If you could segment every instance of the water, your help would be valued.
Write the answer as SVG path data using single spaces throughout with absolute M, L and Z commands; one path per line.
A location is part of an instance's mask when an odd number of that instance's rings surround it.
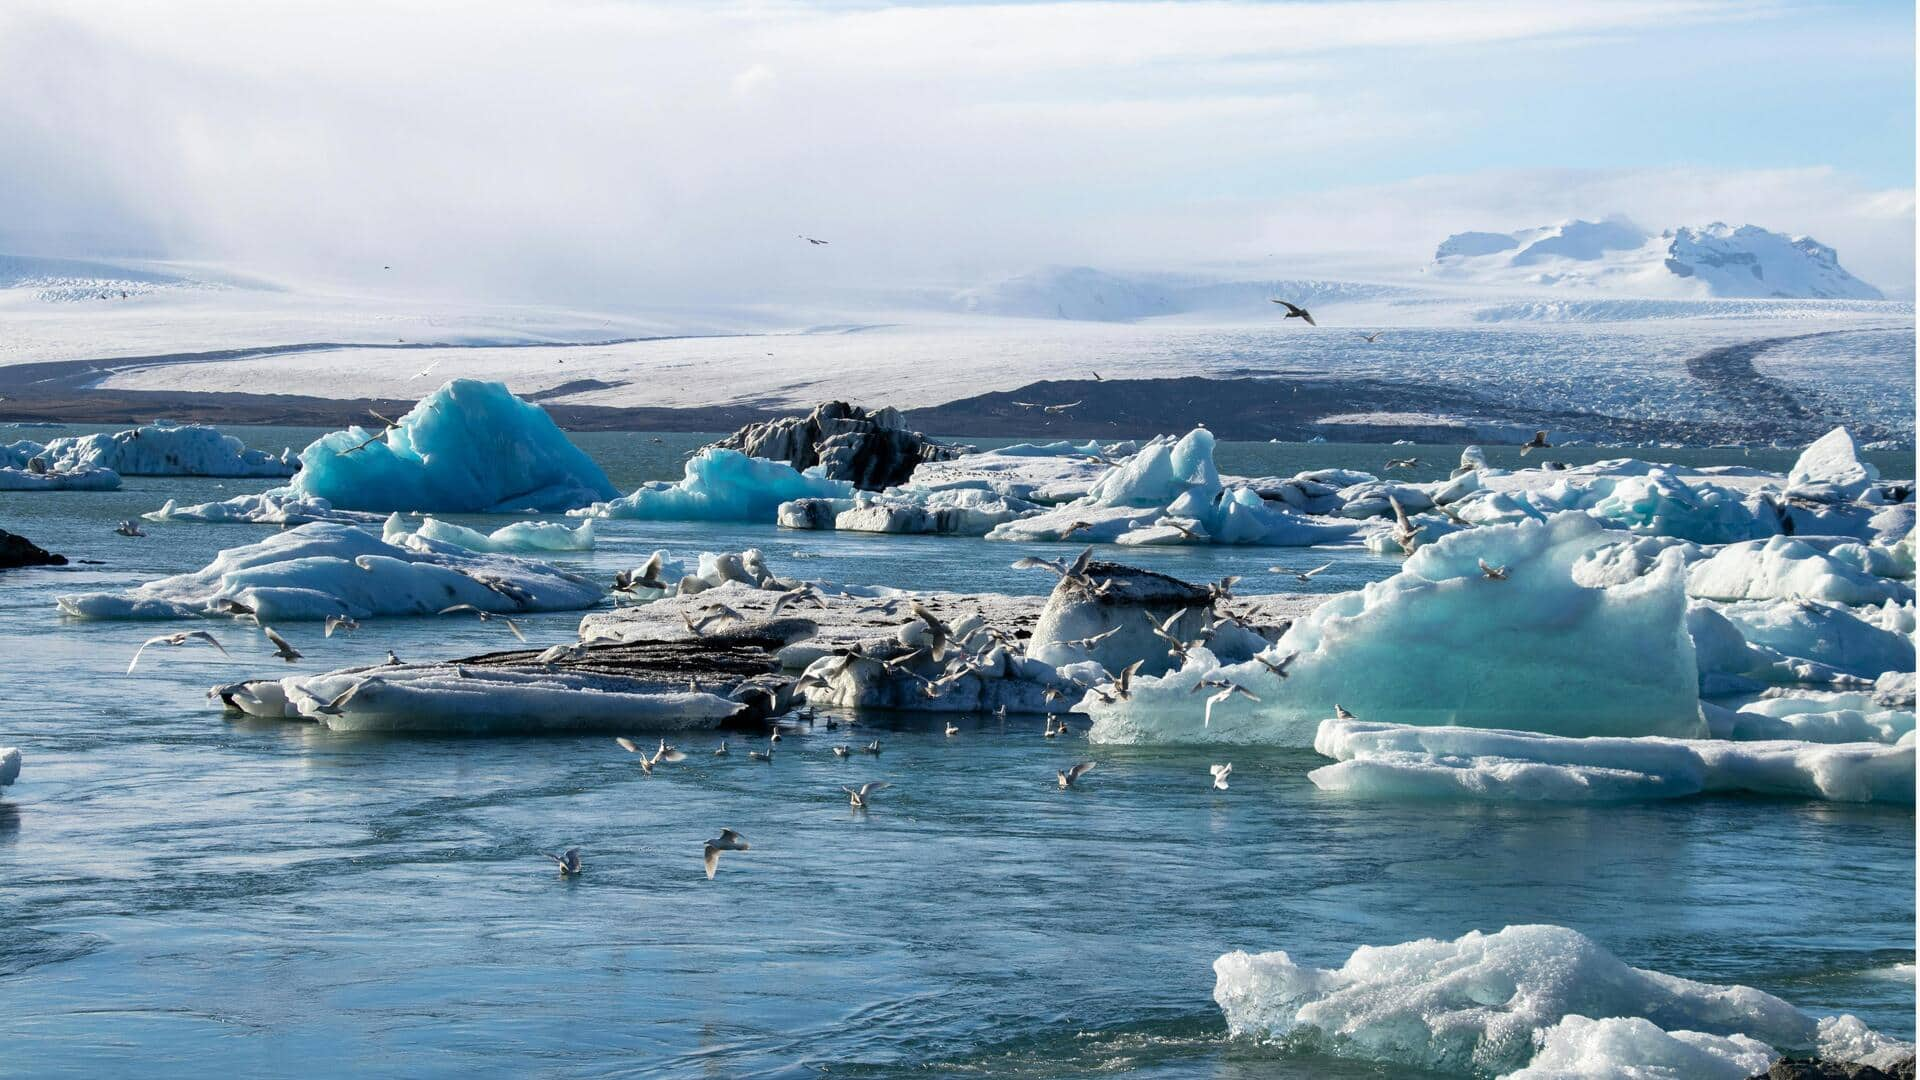
M 0 575 L 0 743 L 23 747 L 27 767 L 0 810 L 0 1073 L 189 1075 L 217 1067 L 250 1075 L 507 1073 L 672 1075 L 1314 1077 L 1409 1075 L 1229 1041 L 1212 998 L 1211 960 L 1229 948 L 1285 949 L 1306 962 L 1337 965 L 1355 947 L 1538 921 L 1574 926 L 1640 967 L 1762 988 L 1815 1011 L 1854 1011 L 1883 1032 L 1913 1037 L 1914 987 L 1884 972 L 1914 959 L 1914 822 L 1912 810 L 1731 797 L 1601 808 L 1366 802 L 1320 793 L 1304 776 L 1322 761 L 1309 751 L 1091 747 L 1041 739 L 1037 720 L 963 716 L 956 738 L 913 718 L 788 736 L 774 766 L 710 755 L 719 735 L 683 738 L 690 759 L 647 778 L 606 737 L 459 739 L 334 734 L 306 724 L 227 720 L 203 698 L 206 686 L 247 673 L 317 671 L 380 658 L 470 654 L 507 645 L 497 627 L 463 620 L 371 619 L 356 637 L 323 639 L 314 625 L 283 628 L 309 658 L 289 668 L 238 627 L 214 627 L 238 657 L 171 649 L 123 675 L 137 642 L 169 625 L 64 621 L 52 597 L 200 567 L 218 550 L 265 535 L 252 526 L 154 525 L 145 541 L 113 536 L 110 524 L 172 498 L 199 502 L 266 485 L 251 481 L 130 478 L 120 493 L 0 494 L 0 524 L 96 566 Z M 782 533 L 770 528 L 607 522 L 600 551 L 559 560 L 607 575 L 661 545 L 680 551 L 762 546 L 776 570 L 849 583 L 1042 591 L 1051 579 L 1004 569 L 1021 549 L 976 540 Z M 1244 572 L 1250 592 L 1284 587 L 1261 569 L 1320 552 L 1132 549 L 1124 557 L 1197 580 Z M 1219 457 L 1230 472 L 1290 472 L 1305 464 L 1375 467 L 1391 453 L 1449 458 L 1446 449 L 1225 445 Z M 697 436 L 580 435 L 622 487 L 669 472 Z M 1394 561 L 1343 548 L 1313 586 L 1333 592 L 1391 574 Z M 706 882 L 699 847 L 725 825 L 753 841 Z M 587 874 L 561 882 L 538 851 L 583 847 Z M 570 639 L 577 613 L 526 619 L 535 643 Z M 841 783 L 890 780 L 866 815 L 849 810 Z M 1080 789 L 1060 792 L 1051 771 L 1080 756 L 1099 762 Z M 831 745 L 878 737 L 883 756 L 834 758 Z M 1209 791 L 1205 765 L 1231 756 L 1232 790 Z M 303 441 L 297 433 L 256 431 L 257 446 Z

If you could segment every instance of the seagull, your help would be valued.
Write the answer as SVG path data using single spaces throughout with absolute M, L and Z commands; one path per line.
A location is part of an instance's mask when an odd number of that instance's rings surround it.
M 556 644 L 544 650 L 535 657 L 535 662 L 550 666 L 565 661 L 577 661 L 582 659 L 588 654 L 589 646 L 584 642 Z
M 929 633 L 929 647 L 934 660 L 938 661 L 943 659 L 951 641 L 950 631 L 942 621 L 918 601 L 913 601 L 910 606 L 913 614 L 925 624 Z
M 1478 566 L 1485 579 L 1496 581 L 1504 581 L 1508 579 L 1508 568 L 1504 566 L 1496 567 L 1489 565 L 1483 558 L 1478 561 Z
M 1116 626 L 1106 631 L 1083 638 L 1061 641 L 1056 643 L 1064 647 L 1088 650 L 1102 641 L 1118 633 L 1121 628 Z
M 113 531 L 120 535 L 128 537 L 143 537 L 147 535 L 136 522 L 130 519 L 125 519 Z
M 1202 538 L 1193 527 L 1199 523 L 1191 519 L 1185 519 L 1168 516 L 1163 516 L 1154 522 L 1154 526 L 1163 526 L 1172 528 L 1188 541 L 1200 542 Z
M 1070 403 L 1048 405 L 1042 406 L 1042 412 L 1050 414 L 1056 414 L 1063 413 L 1083 403 L 1084 399 L 1080 399 Z
M 616 571 L 613 587 L 615 591 L 630 592 L 638 588 L 647 588 L 665 592 L 669 588 L 658 576 L 662 568 L 663 556 L 657 551 L 638 571 Z
M 843 745 L 835 745 L 832 749 L 833 754 L 837 757 L 845 758 L 849 756 L 850 752 L 850 747 Z
M 719 837 L 706 841 L 704 848 L 704 865 L 707 878 L 712 881 L 717 871 L 720 854 L 725 851 L 746 851 L 751 848 L 744 836 L 729 828 L 723 828 Z
M 233 616 L 238 619 L 248 619 L 258 625 L 257 610 L 250 605 L 227 597 L 218 597 L 212 602 L 216 611 Z
M 356 619 L 346 615 L 328 616 L 325 622 L 324 637 L 331 638 L 337 629 L 350 633 L 358 630 L 360 626 Z
M 270 627 L 262 626 L 265 637 L 275 646 L 275 654 L 290 664 L 304 655 L 296 649 L 283 637 Z
M 513 619 L 481 609 L 470 603 L 464 603 L 441 609 L 438 614 L 445 615 L 467 612 L 474 613 L 482 623 L 497 619 L 505 624 L 511 633 L 522 642 L 526 641 L 525 636 Z
M 1547 440 L 1547 431 L 1538 429 L 1530 441 L 1522 445 L 1520 451 L 1523 457 L 1533 450 L 1551 448 L 1551 444 Z
M 811 245 L 818 246 L 825 246 L 829 244 L 829 241 L 814 238 L 802 234 L 798 234 L 798 238 L 805 240 Z
M 349 689 L 330 700 L 323 700 L 313 695 L 302 686 L 298 691 L 307 699 L 313 701 L 312 711 L 323 715 L 336 716 L 344 714 L 343 705 L 359 692 L 371 679 L 361 679 L 355 681 Z
M 387 651 L 385 664 L 388 666 L 397 666 L 403 663 L 394 651 L 390 649 Z
M 1305 309 L 1297 306 L 1287 301 L 1279 299 L 1272 299 L 1273 303 L 1282 305 L 1288 309 L 1284 319 L 1300 318 L 1310 325 L 1317 325 L 1309 312 Z
M 1300 583 L 1307 583 L 1315 576 L 1333 567 L 1334 562 L 1329 562 L 1303 572 L 1296 572 L 1284 567 L 1274 566 L 1268 568 L 1268 572 L 1279 574 L 1293 574 Z
M 1045 726 L 1043 730 L 1043 737 L 1048 738 L 1054 738 L 1061 734 L 1064 729 L 1064 726 L 1056 726 L 1053 715 L 1050 713 L 1045 716 Z
M 1233 769 L 1232 763 L 1209 765 L 1209 771 L 1212 777 L 1212 788 L 1219 790 L 1228 790 L 1228 779 Z
M 856 809 L 867 809 L 870 793 L 891 786 L 886 781 L 875 781 L 862 784 L 857 790 L 850 787 L 843 786 L 842 790 L 849 794 L 851 806 Z
M 650 756 L 631 739 L 625 736 L 616 737 L 616 743 L 626 751 L 637 755 L 643 771 L 650 776 L 655 766 L 663 761 L 676 762 L 685 760 L 686 755 L 677 749 L 669 746 L 661 738 L 658 748 L 654 754 Z
M 437 358 L 425 368 L 417 372 L 410 376 L 408 381 L 425 377 L 430 374 L 439 366 L 442 361 Z
M 1297 657 L 1298 653 L 1290 653 L 1276 661 L 1268 661 L 1261 655 L 1257 654 L 1252 658 L 1273 674 L 1281 678 L 1288 677 L 1287 669 Z
M 754 750 L 750 749 L 748 753 L 749 759 L 753 761 L 760 761 L 768 763 L 772 763 L 774 759 L 774 750 L 771 741 L 768 748 L 764 751 Z
M 1188 609 L 1182 608 L 1162 621 L 1155 621 L 1149 613 L 1143 613 L 1149 624 L 1152 633 L 1169 644 L 1168 654 L 1184 663 L 1191 646 L 1181 638 L 1171 633 L 1173 626 L 1186 615 Z
M 1370 334 L 1362 333 L 1358 335 L 1368 344 L 1376 343 L 1383 332 L 1377 332 Z
M 771 605 L 770 614 L 778 616 L 785 607 L 804 599 L 810 600 L 823 609 L 827 607 L 826 601 L 820 594 L 816 587 L 809 583 L 803 583 L 780 593 Z
M 1215 686 L 1222 688 L 1206 699 L 1203 726 L 1210 727 L 1211 715 L 1215 706 L 1231 699 L 1236 693 L 1257 703 L 1262 699 L 1239 684 L 1224 680 L 1203 680 L 1193 688 L 1195 693 L 1204 687 Z
M 1356 719 L 1355 715 L 1336 702 L 1334 705 L 1335 718 L 1339 719 Z
M 1403 508 L 1395 496 L 1389 493 L 1388 498 L 1395 515 L 1395 526 L 1391 536 L 1406 555 L 1412 555 L 1417 548 L 1418 535 L 1424 530 L 1425 526 L 1416 526 L 1412 525 Z
M 1095 762 L 1089 761 L 1083 761 L 1073 765 L 1065 770 L 1057 770 L 1056 774 L 1058 786 L 1063 790 L 1072 787 L 1081 776 L 1095 767 Z
M 958 735 L 961 729 L 956 725 L 950 721 L 945 724 L 944 731 L 945 736 L 950 737 Z
M 863 752 L 868 754 L 878 756 L 882 751 L 881 743 L 877 740 L 873 740 L 863 747 Z
M 1090 372 L 1095 382 L 1103 382 L 1104 380 L 1098 371 L 1090 370 Z
M 1409 458 L 1400 458 L 1390 459 L 1385 463 L 1385 468 L 1389 469 L 1402 468 L 1413 468 L 1419 466 L 1419 460 L 1416 456 Z
M 1239 575 L 1228 575 L 1215 582 L 1205 586 L 1209 596 L 1209 603 L 1215 603 L 1221 600 L 1233 598 L 1232 588 L 1242 579 Z
M 1095 527 L 1092 523 L 1082 520 L 1073 521 L 1062 531 L 1060 539 L 1064 541 L 1072 538 L 1075 533 L 1090 530 Z
M 182 646 L 199 639 L 221 650 L 222 654 L 231 658 L 231 654 L 223 646 L 212 634 L 206 631 L 184 631 L 172 634 L 153 637 L 144 642 L 136 652 L 126 671 L 131 675 L 146 647 L 155 645 Z
M 1112 685 L 1116 696 L 1123 700 L 1131 697 L 1131 681 L 1145 662 L 1137 660 L 1122 670 L 1113 680 Z
M 729 756 L 729 752 L 727 741 L 723 739 L 717 748 L 713 752 L 713 756 Z
M 1088 581 L 1086 572 L 1091 560 L 1093 548 L 1088 547 L 1071 563 L 1065 563 L 1034 556 L 1027 556 L 1013 562 L 1010 567 L 1017 570 L 1036 569 L 1050 570 L 1066 580 L 1075 580 L 1084 584 Z M 1085 522 L 1075 522 L 1062 536 L 1063 540 L 1075 530 L 1092 527 Z
M 548 858 L 558 864 L 560 876 L 565 877 L 578 876 L 583 870 L 580 848 L 574 847 L 568 849 L 562 854 L 542 853 Z

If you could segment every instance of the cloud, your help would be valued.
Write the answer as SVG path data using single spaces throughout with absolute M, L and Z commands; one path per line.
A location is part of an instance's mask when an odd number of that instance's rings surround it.
M 69 5 L 22 0 L 0 12 L 0 248 L 79 253 L 134 250 L 232 262 L 256 271 L 475 296 L 631 307 L 804 295 L 838 287 L 962 280 L 1045 261 L 1198 265 L 1264 251 L 1420 258 L 1445 231 L 1623 210 L 1652 225 L 1720 216 L 1817 234 L 1853 265 L 1885 265 L 1877 281 L 1912 277 L 1912 258 L 1870 230 L 1913 218 L 1911 193 L 1872 191 L 1838 171 L 1737 169 L 1485 170 L 1475 156 L 1509 165 L 1541 120 L 1512 110 L 1540 87 L 1499 77 L 1519 57 L 1597 72 L 1660 41 L 1711 43 L 1727 32 L 1792 32 L 1791 9 L 1745 2 L 1434 3 L 1430 2 L 932 4 L 871 9 L 757 1 L 720 5 L 584 0 L 534 9 L 511 3 L 190 0 L 163 6 L 125 0 Z M 833 239 L 828 249 L 796 243 L 797 232 Z

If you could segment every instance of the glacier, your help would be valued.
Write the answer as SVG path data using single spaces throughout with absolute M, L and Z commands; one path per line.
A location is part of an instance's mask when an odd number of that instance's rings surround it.
M 1745 1066 L 1763 1045 L 1772 1052 L 1816 1050 L 1843 1059 L 1887 1064 L 1913 1048 L 1872 1032 L 1852 1016 L 1816 1017 L 1771 994 L 1746 986 L 1705 983 L 1628 965 L 1599 943 L 1571 928 L 1551 925 L 1518 925 L 1491 934 L 1473 930 L 1452 941 L 1428 938 L 1395 945 L 1358 947 L 1338 969 L 1297 964 L 1285 951 L 1225 953 L 1215 961 L 1215 996 L 1232 1036 L 1276 1042 L 1290 1049 L 1395 1066 L 1477 1075 L 1566 1076 L 1546 1069 L 1580 1050 L 1617 1054 L 1590 1076 L 1733 1076 L 1731 1062 Z M 1676 1059 L 1692 1063 L 1727 1061 L 1707 1074 L 1633 1071 Z M 1665 1032 L 1704 1055 L 1686 1055 L 1656 1032 Z M 1593 1018 L 1615 1027 L 1604 1039 L 1588 1027 Z M 1620 1029 L 1620 1021 L 1643 1020 L 1650 1028 Z M 1574 1016 L 1589 1022 L 1562 1026 Z
M 585 609 L 603 601 L 608 591 L 594 581 L 545 564 L 509 556 L 481 554 L 416 535 L 395 546 L 352 526 L 321 522 L 291 528 L 253 544 L 227 549 L 200 571 L 161 578 L 125 591 L 62 595 L 56 600 L 64 614 L 85 619 L 158 619 L 224 615 L 222 601 L 238 601 L 253 608 L 262 621 L 321 620 L 331 616 L 425 615 L 462 603 L 496 613 Z

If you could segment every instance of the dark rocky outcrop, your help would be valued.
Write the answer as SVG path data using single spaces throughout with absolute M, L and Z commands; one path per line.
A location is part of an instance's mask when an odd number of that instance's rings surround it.
M 66 565 L 68 561 L 65 556 L 46 551 L 23 536 L 0 530 L 0 569 L 35 566 Z
M 1784 1058 L 1774 1063 L 1767 1072 L 1755 1076 L 1750 1080 L 1915 1080 L 1916 1062 L 1914 1057 L 1910 1056 L 1885 1068 L 1816 1058 Z
M 942 444 L 906 427 L 904 415 L 891 407 L 869 412 L 855 405 L 837 401 L 820 404 L 805 418 L 790 417 L 750 424 L 715 444 L 757 457 L 787 462 L 799 470 L 822 464 L 830 478 L 851 482 L 864 490 L 879 490 L 905 482 L 920 462 L 950 459 L 965 451 L 961 448 Z

